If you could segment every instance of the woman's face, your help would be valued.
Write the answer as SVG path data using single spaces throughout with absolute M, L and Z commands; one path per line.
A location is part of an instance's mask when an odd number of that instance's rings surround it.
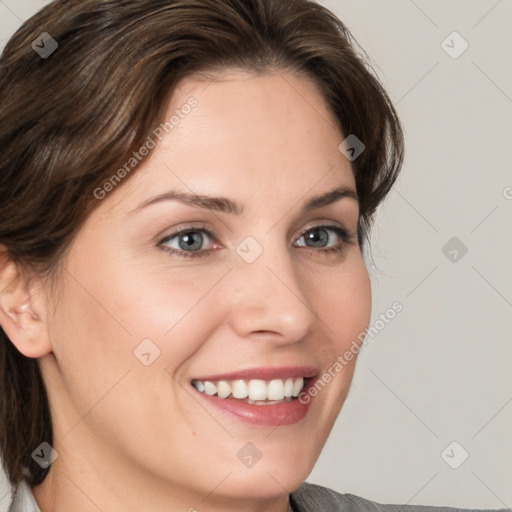
M 166 120 L 179 110 L 179 120 L 130 179 L 109 192 L 89 218 L 64 259 L 55 313 L 47 325 L 52 352 L 39 360 L 49 389 L 55 432 L 54 447 L 60 455 L 52 467 L 54 474 L 60 469 L 88 489 L 108 484 L 109 494 L 123 500 L 140 499 L 140 490 L 149 484 L 154 492 L 168 493 L 183 506 L 201 508 L 190 496 L 206 497 L 205 506 L 230 497 L 270 499 L 296 489 L 308 476 L 346 397 L 354 370 L 355 356 L 341 371 L 336 363 L 369 324 L 371 296 L 367 271 L 357 241 L 358 203 L 347 190 L 355 193 L 355 183 L 349 160 L 337 149 L 345 137 L 337 130 L 314 84 L 286 72 L 258 76 L 233 70 L 212 83 L 189 78 L 176 90 Z M 261 401 L 263 396 L 283 397 L 306 376 L 309 388 L 330 369 L 332 379 L 303 405 L 296 399 Z M 230 203 L 203 198 L 202 202 L 154 197 L 173 193 L 226 198 Z M 213 392 L 251 393 L 253 401 L 208 395 Z M 347 192 L 305 207 L 312 199 L 342 188 Z M 192 109 L 181 108 L 192 97 L 198 102 Z

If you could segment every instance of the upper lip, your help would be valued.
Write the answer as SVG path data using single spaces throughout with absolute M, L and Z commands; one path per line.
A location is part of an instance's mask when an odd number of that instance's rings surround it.
M 306 378 L 311 378 L 317 376 L 319 372 L 315 367 L 309 366 L 285 366 L 281 367 L 266 367 L 250 368 L 239 370 L 233 372 L 202 376 L 194 378 L 193 380 L 207 381 L 234 380 L 249 380 L 254 379 L 269 380 L 287 378 L 297 378 L 301 377 Z

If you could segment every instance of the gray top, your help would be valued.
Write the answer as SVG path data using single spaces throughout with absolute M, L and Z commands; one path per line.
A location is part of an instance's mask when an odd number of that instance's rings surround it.
M 449 512 L 463 511 L 468 512 L 476 512 L 486 510 L 512 512 L 512 509 L 468 509 L 448 507 L 427 506 L 415 505 L 381 504 L 350 494 L 340 494 L 327 488 L 312 484 L 304 483 L 294 492 L 290 496 L 290 503 L 294 512 L 440 512 L 444 511 Z M 8 512 L 41 512 L 35 500 L 30 487 L 26 482 L 22 480 L 12 501 Z
M 350 494 L 340 494 L 330 489 L 309 483 L 304 483 L 295 492 L 290 495 L 290 501 L 293 508 L 294 512 L 444 512 L 454 512 L 458 511 L 469 512 L 476 512 L 491 511 L 512 512 L 512 509 L 470 509 L 451 507 L 446 507 L 418 505 L 382 504 L 375 502 Z

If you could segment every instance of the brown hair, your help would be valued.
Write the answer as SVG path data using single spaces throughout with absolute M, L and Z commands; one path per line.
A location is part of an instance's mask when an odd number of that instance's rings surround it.
M 142 146 L 153 128 L 162 121 L 173 91 L 180 80 L 195 73 L 236 67 L 259 73 L 275 68 L 293 71 L 315 80 L 343 135 L 355 134 L 365 145 L 365 151 L 352 163 L 360 206 L 358 235 L 361 248 L 365 245 L 373 214 L 394 183 L 403 160 L 403 136 L 398 118 L 389 98 L 346 28 L 329 10 L 309 0 L 55 0 L 23 24 L 7 44 L 0 59 L 0 242 L 5 248 L 7 257 L 23 269 L 51 276 L 89 213 L 100 203 L 93 193 Z M 23 356 L 0 328 L 0 441 L 4 468 L 13 487 L 24 479 L 32 486 L 43 481 L 48 472 L 32 460 L 31 453 L 44 441 L 52 444 L 52 425 L 48 400 L 37 360 Z M 41 57 L 31 44 L 47 31 L 59 45 L 50 56 Z

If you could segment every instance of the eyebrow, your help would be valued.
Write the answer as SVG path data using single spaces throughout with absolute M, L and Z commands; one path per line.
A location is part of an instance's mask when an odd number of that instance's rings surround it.
M 174 200 L 190 206 L 229 214 L 242 215 L 244 206 L 228 198 L 222 197 L 214 197 L 202 194 L 169 191 L 153 197 L 143 202 L 128 214 L 130 215 L 151 205 L 166 201 Z M 359 201 L 356 191 L 349 187 L 342 186 L 325 193 L 314 197 L 308 200 L 303 207 L 302 212 L 303 213 L 329 205 L 343 198 L 350 198 Z

